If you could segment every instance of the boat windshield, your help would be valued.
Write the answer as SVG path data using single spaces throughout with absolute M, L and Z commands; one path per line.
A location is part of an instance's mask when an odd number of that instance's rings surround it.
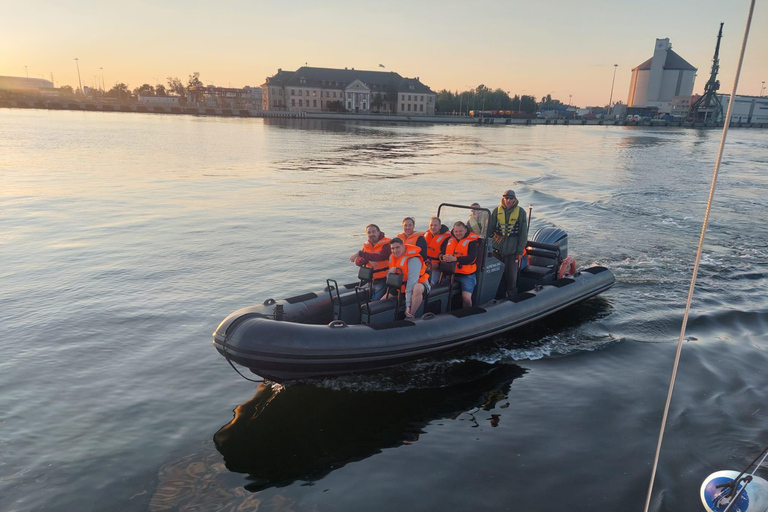
M 490 212 L 487 208 L 483 208 L 479 206 L 463 205 L 444 203 L 438 208 L 438 216 L 441 220 L 443 225 L 447 226 L 450 231 L 456 222 L 460 221 L 467 225 L 470 231 L 481 237 L 487 237 Z

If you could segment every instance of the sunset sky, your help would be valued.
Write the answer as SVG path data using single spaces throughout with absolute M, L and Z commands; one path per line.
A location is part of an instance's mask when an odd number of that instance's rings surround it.
M 747 0 L 720 1 L 600 0 L 576 2 L 562 0 L 477 2 L 434 1 L 344 2 L 335 0 L 237 1 L 205 2 L 190 0 L 118 2 L 25 0 L 4 2 L 0 25 L 0 76 L 24 76 L 26 65 L 30 76 L 49 79 L 52 72 L 56 86 L 67 84 L 77 88 L 76 56 L 79 60 L 83 85 L 92 86 L 103 71 L 106 88 L 123 81 L 132 88 L 176 75 L 184 80 L 198 70 L 204 83 L 224 86 L 260 85 L 279 68 L 294 70 L 307 62 L 310 66 L 381 70 L 380 64 L 407 77 L 417 76 L 434 90 L 465 90 L 481 84 L 511 92 L 542 96 L 549 93 L 567 103 L 571 93 L 575 106 L 602 105 L 609 101 L 614 64 L 618 64 L 613 100 L 627 101 L 631 69 L 652 56 L 655 39 L 669 37 L 674 50 L 698 69 L 694 92 L 700 92 L 709 75 L 719 22 L 725 22 L 720 58 L 722 92 L 731 90 L 749 4 Z M 762 81 L 768 81 L 768 3 L 758 1 L 738 93 L 759 95 Z

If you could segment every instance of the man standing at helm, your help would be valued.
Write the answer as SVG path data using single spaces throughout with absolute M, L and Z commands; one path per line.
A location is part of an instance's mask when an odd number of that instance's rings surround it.
M 497 256 L 505 265 L 505 275 L 508 298 L 512 299 L 517 296 L 517 277 L 521 258 L 524 251 L 528 235 L 527 218 L 525 210 L 519 207 L 515 192 L 511 189 L 504 192 L 500 205 L 493 210 L 490 217 L 490 222 L 494 226 L 493 235 L 493 246 Z

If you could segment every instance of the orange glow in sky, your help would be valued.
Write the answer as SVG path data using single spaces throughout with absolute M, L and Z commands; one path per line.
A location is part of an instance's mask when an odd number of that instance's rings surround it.
M 395 0 L 387 3 L 361 4 L 336 1 L 314 2 L 300 0 L 281 2 L 226 1 L 219 3 L 168 0 L 161 2 L 116 3 L 79 0 L 58 2 L 31 1 L 6 3 L 0 23 L 0 75 L 26 76 L 49 79 L 52 72 L 56 87 L 67 84 L 76 87 L 78 81 L 74 58 L 78 57 L 83 86 L 97 86 L 103 75 L 107 88 L 121 81 L 134 88 L 144 83 L 164 83 L 169 75 L 185 81 L 190 73 L 199 70 L 203 83 L 234 87 L 259 86 L 279 68 L 294 70 L 306 62 L 312 66 L 380 70 L 379 64 L 402 75 L 418 78 L 433 89 L 467 90 L 481 83 L 493 88 L 540 97 L 549 93 L 567 104 L 570 94 L 574 105 L 605 105 L 609 100 L 614 64 L 618 64 L 613 99 L 627 102 L 631 69 L 652 56 L 655 39 L 669 37 L 674 50 L 698 69 L 694 92 L 701 92 L 709 75 L 719 23 L 725 22 L 720 59 L 721 92 L 730 92 L 745 24 L 748 1 L 591 1 L 419 2 Z M 768 9 L 758 3 L 738 92 L 759 95 L 762 82 L 768 79 Z

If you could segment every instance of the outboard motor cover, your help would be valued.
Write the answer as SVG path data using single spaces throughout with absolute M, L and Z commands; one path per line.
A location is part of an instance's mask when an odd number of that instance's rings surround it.
M 529 240 L 536 242 L 552 244 L 559 246 L 562 258 L 565 259 L 568 255 L 568 236 L 566 231 L 561 228 L 553 226 L 539 228 Z

